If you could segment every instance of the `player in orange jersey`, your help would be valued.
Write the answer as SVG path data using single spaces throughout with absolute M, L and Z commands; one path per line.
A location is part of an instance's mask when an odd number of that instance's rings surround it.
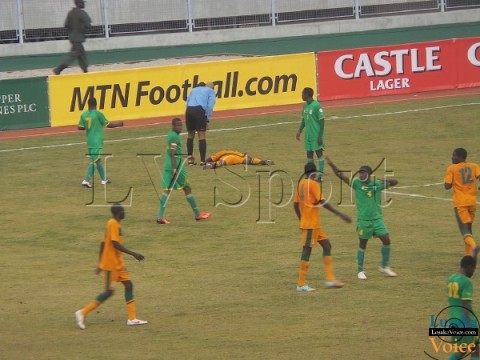
M 480 178 L 480 166 L 475 163 L 467 162 L 467 151 L 462 148 L 456 148 L 452 154 L 452 164 L 448 168 L 444 180 L 444 186 L 446 190 L 453 188 L 453 204 L 455 214 L 459 228 L 464 240 L 465 246 L 465 255 L 471 255 L 472 251 L 477 246 L 472 233 L 472 224 L 475 216 L 477 199 L 477 187 L 476 180 Z
M 123 245 L 124 241 L 120 222 L 125 218 L 125 212 L 123 206 L 119 204 L 113 204 L 111 210 L 113 217 L 108 221 L 105 235 L 100 247 L 99 262 L 96 269 L 96 275 L 103 271 L 105 284 L 104 292 L 100 294 L 84 308 L 79 310 L 75 314 L 76 322 L 80 329 L 85 329 L 85 317 L 92 311 L 113 295 L 116 282 L 120 282 L 124 285 L 125 291 L 125 298 L 127 305 L 128 315 L 127 326 L 147 324 L 147 321 L 136 319 L 136 306 L 133 291 L 133 284 L 125 267 L 125 263 L 123 257 L 123 253 L 133 256 L 136 260 L 140 261 L 144 260 L 144 256 L 128 249 Z
M 315 290 L 305 283 L 305 279 L 309 266 L 309 261 L 312 249 L 318 243 L 323 247 L 323 259 L 326 276 L 325 286 L 329 288 L 340 288 L 345 285 L 341 282 L 336 280 L 333 271 L 333 263 L 331 253 L 331 244 L 326 234 L 323 230 L 320 221 L 320 207 L 324 208 L 338 216 L 346 222 L 351 223 L 350 217 L 338 211 L 326 202 L 321 190 L 321 186 L 315 177 L 316 167 L 314 163 L 308 162 L 304 168 L 304 176 L 298 183 L 295 193 L 294 202 L 294 209 L 297 216 L 300 221 L 300 228 L 302 231 L 302 250 L 298 284 L 296 288 L 297 292 L 309 292 Z
M 212 169 L 223 166 L 232 165 L 244 164 L 245 165 L 274 165 L 274 162 L 271 160 L 264 160 L 254 157 L 250 156 L 246 153 L 234 150 L 221 150 L 216 153 L 212 155 L 207 159 L 203 169 Z

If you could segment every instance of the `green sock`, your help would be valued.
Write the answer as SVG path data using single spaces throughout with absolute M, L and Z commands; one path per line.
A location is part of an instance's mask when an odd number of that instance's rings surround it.
M 168 195 L 164 192 L 161 197 L 160 202 L 160 206 L 158 214 L 158 218 L 161 219 L 164 217 L 164 213 L 166 208 L 167 198 L 168 200 Z
M 132 291 L 125 291 L 125 299 L 127 303 L 132 300 L 134 299 L 133 293 L 133 289 Z
M 318 171 L 323 174 L 324 172 L 324 165 L 325 163 L 323 155 L 322 156 L 318 158 Z
M 389 263 L 390 253 L 390 246 L 388 245 L 382 245 L 381 252 L 382 256 L 382 260 L 381 264 L 382 268 L 383 268 L 387 267 Z
M 358 272 L 362 272 L 363 270 L 364 261 L 365 251 L 364 249 L 359 248 L 357 252 L 357 256 Z
M 103 294 L 99 294 L 96 298 L 96 299 L 99 303 L 103 303 L 108 297 L 107 297 L 106 293 L 101 293 Z
M 90 163 L 87 169 L 87 172 L 84 180 L 89 182 L 94 174 L 95 166 L 93 163 Z
M 100 176 L 101 180 L 105 181 L 106 180 L 107 180 L 105 175 L 105 171 L 102 164 L 99 162 L 96 163 L 97 170 Z
M 195 216 L 199 216 L 200 212 L 198 209 L 195 198 L 192 193 L 188 195 L 186 195 L 186 198 L 191 207 L 194 212 Z
M 313 158 L 307 158 L 307 163 L 314 163 L 314 162 Z

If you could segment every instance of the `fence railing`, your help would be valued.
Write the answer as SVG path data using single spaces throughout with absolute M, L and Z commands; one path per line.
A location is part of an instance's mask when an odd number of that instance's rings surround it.
M 273 26 L 296 23 L 307 23 L 347 19 L 357 19 L 393 15 L 454 11 L 459 9 L 480 8 L 480 0 L 295 0 L 177 0 L 100 0 L 98 1 L 87 1 L 85 9 L 93 20 L 93 26 L 89 29 L 88 37 L 108 37 L 149 33 L 190 32 L 248 27 Z M 69 36 L 63 24 L 67 13 L 74 6 L 73 1 L 61 0 L 1 0 L 0 19 L 0 43 L 17 43 L 65 39 Z

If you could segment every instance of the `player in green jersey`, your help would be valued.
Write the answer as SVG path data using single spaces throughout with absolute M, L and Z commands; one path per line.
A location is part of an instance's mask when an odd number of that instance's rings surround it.
M 318 158 L 318 171 L 323 174 L 324 172 L 324 162 L 323 151 L 325 148 L 325 137 L 324 126 L 325 118 L 323 109 L 321 105 L 318 101 L 313 99 L 314 92 L 312 88 L 307 87 L 302 90 L 302 100 L 305 101 L 302 112 L 302 120 L 299 128 L 296 134 L 296 139 L 299 140 L 304 127 L 305 129 L 304 142 L 307 158 L 307 163 L 314 162 L 313 157 L 315 152 Z
M 473 296 L 473 286 L 470 278 L 473 276 L 476 266 L 476 256 L 480 248 L 476 247 L 473 252 L 473 256 L 464 256 L 460 263 L 460 268 L 459 272 L 452 275 L 448 278 L 447 284 L 448 302 L 450 313 L 449 322 L 448 326 L 458 328 L 478 328 L 478 322 L 476 317 L 473 312 L 472 302 Z M 457 337 L 453 336 L 451 342 L 457 346 L 452 347 L 458 351 L 453 351 L 449 357 L 449 360 L 456 360 L 465 358 L 471 352 L 471 359 L 479 360 L 479 349 L 476 345 L 478 342 L 478 337 L 472 336 L 465 336 Z
M 381 252 L 382 256 L 380 271 L 388 276 L 393 277 L 398 275 L 389 267 L 390 249 L 390 239 L 388 229 L 383 220 L 383 216 L 381 206 L 381 192 L 390 186 L 394 186 L 399 183 L 396 179 L 390 178 L 391 179 L 378 180 L 371 176 L 373 172 L 370 166 L 365 165 L 360 167 L 358 172 L 359 176 L 351 180 L 332 162 L 330 158 L 326 157 L 327 162 L 333 170 L 334 174 L 350 186 L 351 186 L 355 193 L 357 213 L 357 232 L 359 239 L 359 248 L 357 252 L 358 277 L 361 281 L 367 279 L 364 269 L 364 258 L 368 240 L 373 236 L 377 237 L 381 240 L 382 244 Z
M 169 197 L 172 189 L 183 189 L 187 200 L 191 207 L 195 215 L 196 221 L 207 219 L 211 214 L 207 212 L 200 212 L 197 206 L 195 198 L 192 193 L 189 183 L 187 173 L 185 166 L 185 159 L 186 155 L 183 151 L 182 146 L 182 141 L 180 135 L 183 125 L 182 120 L 175 117 L 172 121 L 172 128 L 167 135 L 167 147 L 163 171 L 162 184 L 163 192 L 160 201 L 160 206 L 157 219 L 157 224 L 169 224 L 168 220 L 164 218 L 164 214 Z
M 96 109 L 97 105 L 97 99 L 91 96 L 88 100 L 88 110 L 81 114 L 80 120 L 78 124 L 78 130 L 85 130 L 87 143 L 88 154 L 90 158 L 90 162 L 84 179 L 81 184 L 85 187 L 92 188 L 91 180 L 96 168 L 101 178 L 102 186 L 111 182 L 106 176 L 100 157 L 103 153 L 104 139 L 104 127 L 112 128 L 124 126 L 122 121 L 113 122 L 109 122 L 104 115 L 104 114 Z

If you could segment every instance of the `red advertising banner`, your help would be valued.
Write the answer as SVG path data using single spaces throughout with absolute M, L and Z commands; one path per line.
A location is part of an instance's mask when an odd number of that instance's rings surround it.
M 475 87 L 480 86 L 480 37 L 473 38 L 455 39 L 456 56 L 458 73 L 457 71 L 457 86 L 460 88 Z
M 317 57 L 317 64 L 319 91 L 319 99 L 324 100 L 402 94 L 455 88 L 457 75 L 455 46 L 454 39 L 424 43 L 404 44 L 400 45 L 318 52 Z

